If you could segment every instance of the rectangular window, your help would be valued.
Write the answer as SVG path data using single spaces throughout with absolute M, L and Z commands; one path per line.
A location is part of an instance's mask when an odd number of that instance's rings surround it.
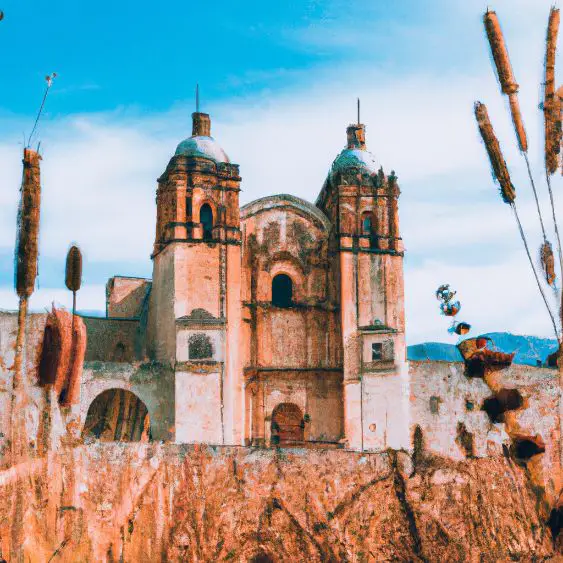
M 382 360 L 383 354 L 383 347 L 382 343 L 372 343 L 372 361 L 375 361 Z

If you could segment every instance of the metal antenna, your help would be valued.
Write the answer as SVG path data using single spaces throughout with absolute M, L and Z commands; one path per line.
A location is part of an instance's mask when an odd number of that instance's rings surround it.
M 360 122 L 360 100 L 358 96 L 357 101 L 357 123 L 359 126 Z
M 196 113 L 199 113 L 199 84 L 196 84 Z
M 35 132 L 40 118 L 45 104 L 46 99 L 54 79 L 58 75 L 54 72 L 49 75 L 45 77 L 47 85 L 45 91 L 35 122 L 27 143 L 27 147 L 29 147 L 31 143 L 31 140 Z

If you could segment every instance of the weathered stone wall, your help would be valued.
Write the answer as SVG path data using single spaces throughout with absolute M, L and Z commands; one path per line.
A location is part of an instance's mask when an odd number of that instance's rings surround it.
M 340 330 L 338 316 L 338 293 L 333 274 L 329 268 L 328 247 L 329 222 L 320 211 L 301 199 L 290 196 L 274 196 L 253 202 L 241 210 L 244 236 L 243 241 L 242 299 L 250 328 L 247 357 L 251 366 L 274 367 L 341 368 L 342 359 Z M 272 281 L 277 274 L 285 274 L 292 279 L 292 307 L 280 308 L 272 305 Z
M 549 532 L 536 508 L 538 502 L 524 472 L 506 458 L 447 461 L 437 458 L 422 460 L 415 468 L 406 454 L 393 452 L 364 455 L 342 451 L 270 450 L 223 448 L 100 444 L 77 448 L 64 455 L 33 461 L 0 474 L 0 505 L 6 509 L 0 521 L 0 556 L 11 561 L 18 561 L 18 548 L 26 561 L 224 561 L 251 561 L 254 556 L 269 556 L 272 561 L 466 561 L 547 560 L 554 555 Z
M 41 418 L 45 405 L 45 392 L 38 384 L 38 367 L 44 330 L 47 319 L 47 313 L 27 315 L 26 336 L 24 355 L 24 368 L 22 372 L 26 411 L 24 415 L 25 426 L 31 451 L 36 450 Z M 13 380 L 13 366 L 15 354 L 15 343 L 17 331 L 17 313 L 1 312 L 0 317 L 0 468 L 6 464 L 9 443 L 11 416 L 11 399 Z
M 151 434 L 154 440 L 173 440 L 175 435 L 175 423 L 174 419 L 175 407 L 174 372 L 168 367 L 151 362 L 133 364 L 110 362 L 85 362 L 81 388 L 80 415 L 81 424 L 83 427 L 90 406 L 97 396 L 110 389 L 124 389 L 132 392 L 144 403 L 148 410 L 151 423 Z
M 464 364 L 444 362 L 416 362 L 410 361 L 411 394 L 411 433 L 417 424 L 422 430 L 425 445 L 429 450 L 454 459 L 462 459 L 467 456 L 459 430 L 459 425 L 463 424 L 466 431 L 471 434 L 474 447 L 473 456 L 499 455 L 503 445 L 510 446 L 511 442 L 509 434 L 517 433 L 529 436 L 540 435 L 546 446 L 545 453 L 531 458 L 528 467 L 545 486 L 549 498 L 553 497 L 560 490 L 559 461 L 560 450 L 559 409 L 559 375 L 557 369 L 539 368 L 521 365 L 514 365 L 493 374 L 495 388 L 517 389 L 525 400 L 521 409 L 507 413 L 505 422 L 493 423 L 482 409 L 485 400 L 493 395 L 493 391 L 483 379 L 466 377 Z
M 328 253 L 328 241 L 331 225 L 321 211 L 308 203 L 292 196 L 281 195 L 264 198 L 251 203 L 241 210 L 243 234 L 242 287 L 245 327 L 242 331 L 247 385 L 246 402 L 246 442 L 269 444 L 273 411 L 280 404 L 293 404 L 306 419 L 303 438 L 307 441 L 336 442 L 342 438 L 343 427 L 342 380 L 342 348 L 338 302 L 339 294 Z M 279 273 L 290 277 L 293 286 L 290 306 L 279 306 L 273 298 L 272 289 L 273 280 Z
M 338 327 L 335 315 L 330 315 L 323 311 L 293 308 L 289 309 L 268 308 L 264 306 L 256 312 L 257 354 L 257 361 L 259 366 L 285 368 L 341 368 L 340 355 L 341 348 L 335 336 L 338 332 Z
M 141 315 L 151 288 L 152 283 L 149 279 L 119 276 L 115 276 L 108 280 L 106 288 L 106 316 L 113 318 L 139 318 Z
M 264 425 L 266 444 L 270 444 L 272 413 L 277 406 L 283 403 L 291 403 L 297 406 L 306 420 L 304 430 L 304 440 L 312 442 L 338 442 L 343 436 L 342 373 L 338 372 L 320 371 L 274 371 L 262 372 L 263 384 L 264 416 Z
M 149 358 L 171 364 L 175 361 L 176 347 L 176 332 L 174 304 L 174 248 L 176 243 L 171 243 L 155 256 L 153 260 L 153 285 L 150 296 L 147 329 L 147 354 Z
M 456 427 L 460 421 L 474 437 L 475 455 L 499 454 L 502 449 L 502 440 L 508 438 L 502 424 L 491 424 L 487 415 L 481 408 L 483 401 L 493 393 L 481 378 L 467 378 L 464 374 L 464 364 L 444 362 L 410 362 L 411 394 L 411 426 L 419 425 L 422 430 L 426 447 L 433 452 L 458 460 L 466 457 L 465 452 L 457 439 Z
M 185 243 L 174 246 L 174 318 L 190 315 L 194 309 L 202 309 L 217 318 L 221 317 L 222 313 L 220 309 L 220 279 L 219 275 L 220 245 L 215 243 L 204 244 L 194 243 Z
M 142 359 L 144 355 L 144 336 L 138 319 L 111 319 L 100 317 L 87 317 L 82 317 L 87 330 L 87 344 L 85 360 L 90 361 L 131 362 Z

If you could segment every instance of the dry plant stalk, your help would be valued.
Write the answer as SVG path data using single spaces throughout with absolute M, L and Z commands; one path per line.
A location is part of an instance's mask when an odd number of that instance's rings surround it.
M 38 153 L 30 149 L 24 149 L 22 186 L 21 191 L 21 199 L 18 217 L 18 226 L 16 248 L 16 290 L 20 300 L 18 320 L 18 332 L 16 342 L 16 353 L 14 363 L 14 390 L 21 384 L 21 369 L 22 357 L 25 335 L 25 321 L 27 313 L 27 301 L 33 292 L 37 273 L 39 224 L 40 218 L 40 169 L 39 162 L 41 158 Z
M 77 246 L 72 246 L 68 252 L 66 262 L 66 273 L 65 282 L 68 289 L 72 291 L 73 297 L 72 322 L 71 335 L 71 351 L 76 359 L 75 317 L 76 309 L 76 292 L 81 288 L 82 268 L 82 256 L 80 250 Z
M 506 46 L 498 18 L 494 11 L 487 11 L 484 16 L 484 23 L 502 92 L 509 96 L 510 107 L 513 123 L 521 152 L 527 152 L 528 148 L 527 136 L 525 130 L 519 105 L 517 94 L 519 87 L 516 82 L 510 62 Z
M 547 30 L 546 45 L 545 68 L 544 101 L 545 147 L 545 164 L 547 174 L 554 174 L 559 165 L 559 158 L 561 139 L 561 114 L 559 97 L 555 91 L 555 67 L 556 51 L 558 32 L 560 21 L 560 14 L 559 9 L 551 8 Z
M 494 11 L 487 11 L 484 16 L 484 23 L 496 68 L 502 91 L 507 95 L 518 91 L 518 85 L 515 80 L 509 58 L 508 53 L 498 18 Z
M 18 226 L 16 248 L 16 271 L 15 280 L 16 290 L 19 297 L 18 328 L 15 353 L 11 403 L 11 440 L 12 462 L 15 463 L 24 456 L 26 443 L 24 414 L 20 404 L 16 404 L 16 397 L 22 397 L 21 389 L 23 381 L 22 368 L 23 352 L 25 344 L 25 333 L 28 299 L 33 292 L 37 273 L 38 241 L 40 214 L 40 169 L 39 162 L 41 158 L 37 152 L 27 148 L 24 151 L 20 207 L 18 215 Z
M 23 168 L 23 176 L 21 192 L 21 200 L 18 218 L 18 230 L 16 252 L 16 289 L 18 296 L 27 298 L 33 293 L 37 271 L 39 222 L 40 216 L 40 171 L 39 162 L 41 158 L 38 153 L 26 147 L 24 151 Z
M 552 287 L 556 278 L 554 256 L 552 248 L 551 243 L 547 241 L 545 241 L 540 248 L 540 258 L 545 278 L 547 282 Z
M 524 126 L 519 104 L 518 96 L 514 93 L 509 95 L 509 101 L 513 124 L 518 141 L 519 147 L 522 152 L 526 153 L 528 149 L 528 145 L 526 132 Z
M 475 114 L 480 133 L 485 145 L 493 171 L 494 176 L 500 185 L 502 198 L 505 203 L 513 204 L 516 196 L 514 187 L 511 181 L 508 169 L 500 148 L 500 145 L 496 136 L 489 118 L 486 106 L 479 102 L 475 102 Z
M 556 106 L 557 118 L 559 121 L 562 132 L 559 138 L 560 152 L 561 157 L 561 149 L 562 149 L 561 145 L 563 142 L 563 86 L 560 86 L 556 92 L 555 102 Z M 563 175 L 563 158 L 560 157 L 561 171 Z

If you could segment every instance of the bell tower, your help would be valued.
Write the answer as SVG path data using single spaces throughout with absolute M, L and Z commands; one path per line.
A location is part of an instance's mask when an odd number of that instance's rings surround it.
M 347 145 L 335 160 L 316 204 L 331 218 L 334 226 L 335 267 L 338 271 L 343 358 L 344 437 L 350 449 L 373 451 L 391 447 L 396 448 L 409 447 L 409 384 L 405 342 L 403 267 L 404 250 L 399 231 L 398 202 L 400 192 L 395 174 L 386 175 L 366 147 L 364 124 L 358 123 L 347 126 Z
M 156 233 L 153 251 L 153 283 L 150 300 L 148 327 L 149 355 L 156 360 L 174 368 L 176 409 L 175 426 L 177 441 L 222 444 L 240 444 L 242 440 L 242 372 L 239 339 L 241 320 L 240 284 L 241 268 L 241 241 L 239 199 L 240 185 L 239 166 L 231 163 L 227 155 L 211 135 L 211 122 L 208 113 L 193 112 L 192 135 L 179 144 L 165 171 L 158 180 Z

